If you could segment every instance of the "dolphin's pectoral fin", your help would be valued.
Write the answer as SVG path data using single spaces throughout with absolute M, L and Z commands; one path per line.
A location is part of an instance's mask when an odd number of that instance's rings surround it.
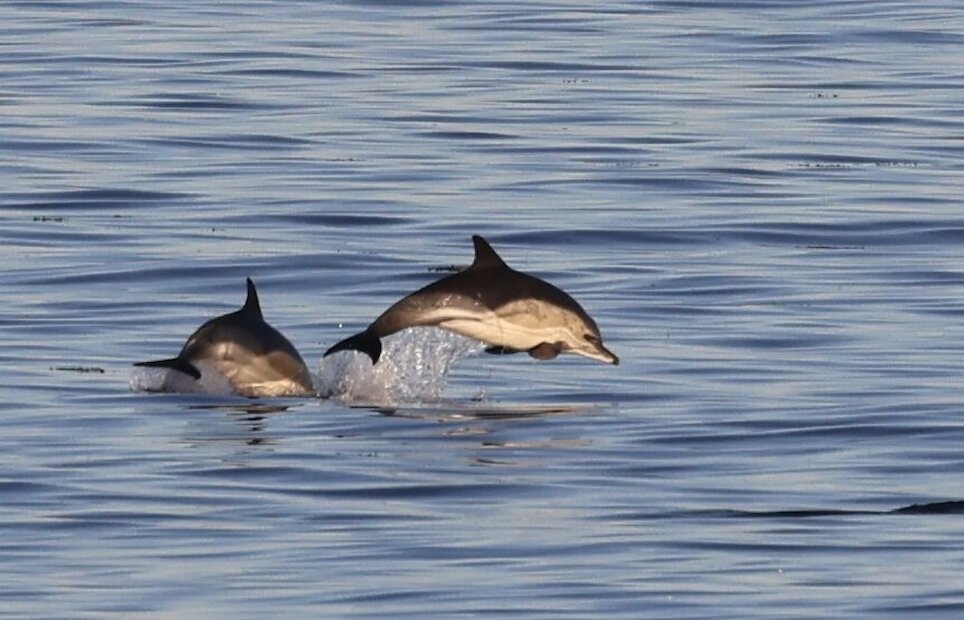
M 135 363 L 134 366 L 147 367 L 161 367 L 176 370 L 185 374 L 196 380 L 201 379 L 201 373 L 193 364 L 179 357 L 175 358 Z
M 377 363 L 381 354 L 382 346 L 379 337 L 370 329 L 366 329 L 365 331 L 345 339 L 334 345 L 325 352 L 323 356 L 324 357 L 343 350 L 355 350 L 360 351 L 368 355 L 371 359 L 373 364 Z
M 522 351 L 504 346 L 492 346 L 485 349 L 484 352 L 489 354 L 498 355 L 507 355 L 519 353 Z
M 545 342 L 534 347 L 528 351 L 529 355 L 534 358 L 540 360 L 549 360 L 555 358 L 562 350 L 562 343 L 551 343 Z

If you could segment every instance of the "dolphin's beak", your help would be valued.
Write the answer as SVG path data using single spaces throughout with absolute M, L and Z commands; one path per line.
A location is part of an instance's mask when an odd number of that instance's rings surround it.
M 614 365 L 619 365 L 619 358 L 600 343 L 601 344 L 594 344 L 591 349 L 573 349 L 572 352 L 591 359 Z
M 600 359 L 605 362 L 615 365 L 619 365 L 619 358 L 613 353 L 601 344 L 597 345 L 598 351 L 601 355 Z

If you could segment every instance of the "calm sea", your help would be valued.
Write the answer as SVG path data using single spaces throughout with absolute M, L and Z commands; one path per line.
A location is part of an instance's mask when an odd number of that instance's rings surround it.
M 535 617 L 556 618 L 961 618 L 964 611 L 964 12 L 956 2 L 898 0 L 574 2 L 357 1 L 192 2 L 107 0 L 0 4 L 0 618 Z M 395 406 L 363 407 L 365 388 L 351 398 L 275 400 L 140 392 L 131 362 L 173 355 L 201 321 L 240 307 L 247 275 L 258 281 L 265 316 L 297 345 L 316 373 L 326 347 L 359 330 L 397 298 L 471 261 L 474 233 L 485 235 L 511 265 L 565 288 L 589 311 L 623 364 L 613 367 L 570 355 L 542 363 L 525 356 L 491 357 L 432 332 L 398 335 Z

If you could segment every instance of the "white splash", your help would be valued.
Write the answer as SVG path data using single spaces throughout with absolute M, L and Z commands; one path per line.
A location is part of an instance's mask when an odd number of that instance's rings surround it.
M 446 384 L 447 376 L 453 365 L 459 360 L 481 352 L 485 345 L 475 340 L 433 327 L 409 328 L 382 340 L 383 350 L 378 364 L 373 366 L 368 356 L 356 351 L 341 352 L 321 359 L 317 384 L 319 396 L 336 399 L 347 404 L 381 405 L 439 401 Z
M 167 392 L 197 394 L 206 394 L 220 396 L 234 396 L 238 394 L 231 382 L 212 365 L 204 361 L 199 361 L 194 363 L 201 373 L 201 377 L 198 381 L 183 373 L 171 369 L 156 367 L 134 367 L 130 376 L 129 383 L 131 391 L 148 392 Z

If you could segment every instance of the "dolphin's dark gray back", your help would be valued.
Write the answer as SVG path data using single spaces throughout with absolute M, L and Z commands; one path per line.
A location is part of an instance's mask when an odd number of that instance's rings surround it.
M 356 350 L 367 354 L 374 364 L 378 362 L 382 348 L 380 339 L 409 327 L 420 324 L 412 319 L 425 310 L 436 297 L 440 298 L 457 290 L 466 288 L 466 282 L 477 277 L 479 271 L 488 270 L 508 269 L 505 263 L 481 236 L 477 235 L 472 237 L 475 247 L 475 257 L 471 266 L 465 270 L 441 279 L 418 290 L 395 303 L 384 312 L 363 331 L 340 341 L 331 347 L 324 353 L 323 357 L 345 350 Z
M 508 266 L 485 239 L 478 235 L 474 235 L 475 257 L 471 267 L 432 283 L 396 302 L 373 322 L 370 328 L 378 337 L 385 337 L 413 325 L 419 325 L 417 317 L 434 306 L 444 303 L 451 307 L 460 305 L 471 311 L 480 307 L 495 310 L 520 299 L 544 301 L 557 306 L 567 307 L 595 328 L 595 322 L 570 295 L 540 278 L 515 270 Z

